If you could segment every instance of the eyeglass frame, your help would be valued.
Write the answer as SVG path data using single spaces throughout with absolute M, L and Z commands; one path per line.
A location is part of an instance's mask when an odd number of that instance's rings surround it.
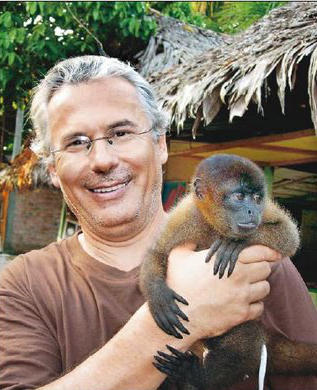
M 90 145 L 88 149 L 87 147 L 87 152 L 85 152 L 85 155 L 88 155 L 90 152 L 95 141 L 102 140 L 103 140 L 107 141 L 109 145 L 112 145 L 112 143 L 108 142 L 115 136 L 106 136 L 100 137 L 93 139 L 91 139 L 87 136 L 83 135 L 83 137 L 85 137 L 90 140 Z M 52 154 L 54 155 L 55 153 L 67 151 L 66 148 L 68 147 L 66 146 L 61 149 L 50 150 L 50 154 Z M 138 133 L 133 133 L 133 134 L 138 136 L 141 135 L 148 133 L 153 130 L 153 127 L 151 127 L 151 128 L 145 131 Z M 87 144 L 88 146 L 88 143 Z

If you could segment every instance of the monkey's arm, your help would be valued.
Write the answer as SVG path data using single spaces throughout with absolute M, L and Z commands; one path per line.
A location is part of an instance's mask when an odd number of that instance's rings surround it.
M 300 241 L 299 232 L 296 224 L 288 212 L 279 207 L 278 205 L 271 201 L 267 201 L 267 204 L 263 214 L 262 222 L 258 228 L 254 233 L 247 241 L 247 245 L 260 244 L 265 245 L 275 250 L 285 256 L 293 256 L 300 245 Z
M 203 242 L 202 238 L 206 241 L 206 237 L 212 233 L 210 227 L 208 226 L 199 212 L 194 206 L 194 202 L 191 194 L 182 200 L 178 206 L 173 210 L 169 216 L 168 221 L 157 241 L 147 254 L 141 269 L 140 280 L 140 286 L 143 294 L 148 302 L 151 312 L 156 322 L 166 333 L 171 334 L 178 338 L 182 337 L 175 328 L 177 328 L 184 333 L 188 333 L 177 317 L 187 320 L 186 316 L 179 308 L 175 302 L 176 300 L 184 304 L 188 304 L 186 300 L 176 293 L 166 285 L 166 278 L 168 263 L 168 257 L 171 250 L 177 246 L 189 242 L 196 243 L 200 248 Z

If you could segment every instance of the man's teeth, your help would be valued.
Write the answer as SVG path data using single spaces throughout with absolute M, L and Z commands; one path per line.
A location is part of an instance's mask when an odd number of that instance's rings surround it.
M 126 183 L 124 183 L 111 187 L 96 189 L 91 190 L 95 193 L 107 193 L 115 191 L 126 186 Z

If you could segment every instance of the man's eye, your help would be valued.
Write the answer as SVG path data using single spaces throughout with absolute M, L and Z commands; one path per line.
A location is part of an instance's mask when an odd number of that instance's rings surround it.
M 66 148 L 70 149 L 71 148 L 77 147 L 84 146 L 88 145 L 90 143 L 90 139 L 85 137 L 81 137 L 83 138 L 77 138 L 69 142 L 66 146 Z
M 129 129 L 125 129 L 123 130 L 116 130 L 114 133 L 114 137 L 120 138 L 127 137 L 128 137 L 134 134 L 136 132 L 134 131 Z
M 127 135 L 128 134 L 130 134 L 126 131 L 116 131 L 115 134 L 115 136 L 119 138 L 119 137 L 123 137 Z

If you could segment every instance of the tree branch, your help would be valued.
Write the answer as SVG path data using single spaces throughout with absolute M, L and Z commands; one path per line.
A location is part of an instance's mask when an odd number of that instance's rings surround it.
M 103 45 L 99 39 L 85 26 L 84 22 L 79 19 L 73 12 L 68 4 L 65 1 L 65 5 L 68 11 L 72 17 L 78 24 L 81 27 L 94 39 L 98 46 L 98 48 L 100 55 L 102 55 L 108 57 L 104 50 Z

